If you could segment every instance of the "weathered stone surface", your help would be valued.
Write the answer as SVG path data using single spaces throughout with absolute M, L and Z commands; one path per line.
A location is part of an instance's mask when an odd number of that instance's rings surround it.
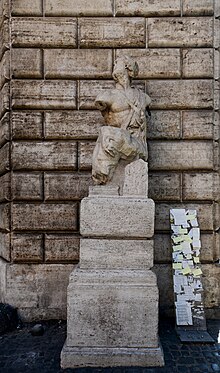
M 10 106 L 10 94 L 9 83 L 6 83 L 0 91 L 0 119 L 5 113 L 5 112 L 9 110 Z
M 95 109 L 95 100 L 98 94 L 107 90 L 114 89 L 116 84 L 112 81 L 108 80 L 84 80 L 86 81 L 81 80 L 79 83 L 79 108 L 82 109 Z M 139 81 L 135 81 L 132 83 L 132 87 L 135 87 L 144 91 L 144 83 Z
M 212 142 L 206 141 L 199 141 L 195 142 L 185 141 L 179 142 L 175 141 L 169 142 L 155 141 L 149 142 L 149 166 L 150 170 L 191 170 L 202 169 L 213 170 L 213 149 Z
M 10 147 L 9 143 L 6 143 L 0 150 L 0 174 L 4 173 L 10 169 L 10 162 L 9 155 Z
M 183 0 L 183 14 L 188 16 L 195 15 L 212 15 L 214 11 L 214 4 L 213 0 L 194 0 L 193 2 L 189 0 Z
M 0 62 L 0 90 L 4 84 L 10 79 L 10 59 L 9 61 L 10 56 L 10 52 L 8 51 L 7 50 L 4 54 L 4 55 Z
M 10 13 L 9 5 L 9 1 L 7 0 L 2 0 L 0 3 L 0 18 L 1 16 L 4 20 L 4 18 L 8 18 Z
M 148 269 L 152 268 L 153 264 L 153 240 L 123 240 L 91 239 L 87 239 L 83 238 L 80 242 L 80 269 L 110 269 L 108 270 L 116 269 L 134 269 L 132 270 Z
M 30 111 L 29 112 L 13 111 L 11 114 L 12 137 L 14 139 L 41 139 L 43 136 L 43 117 L 42 113 Z
M 61 0 L 63 1 L 57 0 L 45 0 L 45 12 L 47 16 L 105 16 L 109 16 L 113 15 L 113 0 L 91 0 L 88 2 L 85 0 Z
M 183 203 L 185 204 L 171 203 L 170 204 L 164 203 L 156 204 L 156 216 L 155 229 L 165 231 L 170 229 L 169 214 L 169 210 L 172 208 L 179 208 L 196 209 L 197 211 L 198 219 L 200 227 L 201 230 L 210 231 L 214 230 L 213 229 L 214 223 L 213 219 L 214 211 L 213 212 L 214 207 L 212 203 L 197 203 L 193 202 L 195 203 Z
M 133 162 L 132 162 L 125 167 L 124 185 L 123 188 L 123 196 L 132 196 L 146 198 L 148 197 L 148 163 L 140 159 Z
M 55 318 L 66 319 L 66 291 L 70 273 L 74 266 L 72 265 L 52 264 L 48 265 L 42 264 L 7 264 L 1 261 L 1 275 L 2 301 L 8 303 L 17 308 L 19 308 L 19 313 L 23 320 L 28 321 L 45 318 Z
M 201 173 L 197 173 L 183 174 L 183 199 L 186 200 L 212 200 L 216 198 L 217 198 L 219 186 L 219 177 L 217 173 L 209 173 L 199 172 Z
M 13 144 L 12 155 L 12 162 L 14 170 L 56 170 L 72 170 L 76 169 L 77 155 L 77 148 L 75 142 L 19 142 Z
M 42 262 L 43 260 L 43 235 L 39 234 L 38 235 L 32 234 L 13 234 L 12 237 L 12 252 L 11 250 L 12 260 L 15 262 L 24 262 L 28 263 L 33 262 Z
M 25 80 L 21 81 L 12 81 L 11 85 L 12 87 L 12 107 L 20 109 L 72 109 L 76 108 L 76 82 L 72 81 L 64 81 L 60 80 L 56 81 L 48 81 Z
M 213 67 L 214 69 L 213 62 L 213 57 L 214 59 L 213 53 L 213 49 L 199 49 L 195 48 L 197 49 L 187 49 L 183 50 L 183 77 L 188 78 L 212 78 L 213 76 Z
M 71 235 L 46 235 L 45 238 L 45 261 L 49 263 L 50 262 L 59 262 L 70 261 L 75 262 L 79 260 L 79 237 Z
M 181 69 L 180 62 L 180 49 L 124 49 L 120 50 L 120 49 L 116 51 L 116 57 L 129 56 L 134 59 L 138 61 L 139 70 L 138 77 L 143 79 L 144 78 L 177 78 L 181 76 L 180 69 Z
M 10 173 L 6 173 L 6 174 L 0 177 L 0 186 L 1 184 L 0 193 L 0 202 L 4 201 L 8 201 L 10 198 Z
M 161 233 L 157 233 L 154 237 L 154 257 L 155 263 L 171 263 L 172 261 L 172 246 L 171 241 L 170 234 Z M 215 234 L 210 234 L 202 233 L 201 236 L 201 261 L 204 262 L 211 262 L 216 259 L 215 258 L 216 236 Z
M 42 59 L 42 52 L 40 49 L 22 48 L 13 48 L 12 51 L 12 62 L 11 60 L 12 68 L 12 74 L 14 78 L 30 78 L 28 79 L 37 78 L 43 78 L 42 65 L 43 64 Z
M 153 271 L 156 275 L 157 277 L 157 281 L 159 289 L 160 309 L 161 314 L 164 314 L 168 316 L 174 316 L 174 295 L 173 291 L 172 274 L 172 268 L 171 264 L 156 264 L 153 269 Z
M 6 261 L 10 261 L 10 234 L 4 233 L 0 233 L 0 257 L 6 260 Z M 1 284 L 0 287 L 1 289 Z M 1 283 L 1 279 L 0 281 Z M 1 294 L 1 290 L 0 292 Z
M 12 180 L 12 196 L 14 200 L 34 200 L 38 201 L 43 200 L 43 175 L 39 173 L 13 173 Z
M 156 201 L 165 200 L 172 200 L 177 201 L 181 200 L 181 177 L 179 174 L 175 173 L 158 173 L 154 172 L 156 173 L 150 173 L 149 176 L 149 197 Z
M 45 113 L 45 138 L 50 139 L 96 139 L 98 135 L 98 131 L 100 127 L 104 124 L 104 120 L 102 116 L 99 111 L 49 111 Z
M 69 79 L 76 78 L 84 78 L 82 79 L 91 78 L 100 78 L 102 79 L 107 78 L 111 78 L 112 68 L 112 50 L 84 49 L 50 49 L 44 51 L 44 69 L 46 78 L 58 79 L 63 78 Z
M 80 228 L 80 233 L 84 236 L 98 237 L 143 238 L 152 238 L 154 231 L 154 202 L 149 199 L 125 198 L 117 197 L 119 198 L 103 197 L 94 197 L 90 198 L 85 198 L 81 201 Z
M 168 2 L 161 0 L 143 0 L 139 1 L 125 0 L 116 0 L 116 15 L 124 16 L 132 16 L 136 15 L 149 16 L 172 16 L 180 14 L 180 0 L 171 0 Z
M 92 162 L 92 156 L 95 146 L 95 142 L 80 142 L 79 145 L 78 152 L 79 150 L 78 163 L 79 170 L 91 170 Z
M 203 276 L 202 281 L 203 279 L 204 291 L 204 305 L 206 308 L 210 308 L 219 307 L 220 301 L 220 286 L 219 282 L 220 272 L 220 267 L 217 263 L 217 265 L 209 264 L 206 264 L 202 265 Z
M 11 9 L 12 15 L 20 16 L 24 15 L 23 16 L 29 15 L 30 16 L 38 16 L 42 15 L 42 4 L 41 0 L 32 0 L 31 2 L 28 0 L 12 0 L 11 3 Z
M 9 126 L 10 120 L 9 113 L 6 113 L 2 119 L 0 121 L 0 147 L 4 145 L 10 139 Z
M 13 17 L 12 20 L 12 31 L 11 38 L 13 46 L 26 47 L 60 47 L 64 48 L 67 47 L 72 48 L 76 47 L 76 35 L 77 25 L 75 19 L 66 18 L 42 18 L 32 17 L 34 18 L 26 17 Z
M 181 115 L 179 111 L 153 111 L 155 110 L 151 111 L 151 117 L 148 121 L 147 137 L 150 139 L 179 139 L 181 136 Z
M 145 47 L 146 43 L 145 38 L 145 19 L 132 17 L 132 18 L 107 18 L 85 18 L 79 19 L 79 41 L 81 47 L 110 47 L 114 48 L 123 47 Z
M 0 231 L 7 232 L 11 231 L 10 230 L 10 205 L 6 203 L 2 203 L 4 204 L 0 204 Z
M 155 275 L 150 271 L 134 271 L 130 270 L 118 271 L 114 270 L 110 271 L 102 270 L 82 270 L 78 269 L 71 273 L 68 291 L 68 313 L 67 346 L 114 347 L 158 347 L 158 296 Z
M 167 81 L 153 80 L 147 82 L 147 91 L 149 95 L 152 99 L 151 107 L 155 109 L 159 109 L 198 108 L 213 108 L 213 82 L 210 80 L 173 80 Z
M 183 111 L 182 115 L 183 127 L 183 138 L 186 139 L 213 139 L 213 112 L 211 111 Z
M 8 19 L 7 19 L 3 21 L 0 26 L 0 59 L 1 59 L 6 50 L 10 48 L 10 42 L 9 27 L 9 23 Z
M 61 367 L 64 369 L 72 367 L 88 367 L 88 366 L 96 368 L 101 367 L 118 367 L 122 366 L 135 367 L 140 366 L 144 367 L 157 366 L 163 366 L 164 362 L 163 353 L 160 346 L 156 348 L 117 348 L 83 347 L 70 347 L 65 344 L 61 352 Z
M 77 203 L 67 204 L 56 203 L 46 204 L 30 204 L 24 203 L 22 204 L 13 204 L 13 229 L 21 231 L 26 230 L 50 230 L 54 231 L 59 230 L 77 230 Z
M 93 184 L 91 174 L 86 174 L 66 173 L 60 172 L 58 173 L 45 173 L 44 179 L 45 181 L 44 187 L 45 199 L 49 201 L 58 200 L 56 201 L 63 200 L 70 200 L 81 199 L 88 196 L 89 186 Z
M 149 47 L 212 47 L 213 37 L 212 29 L 213 27 L 213 21 L 212 17 L 208 18 L 196 18 L 191 17 L 187 18 L 152 18 L 148 19 L 148 43 Z

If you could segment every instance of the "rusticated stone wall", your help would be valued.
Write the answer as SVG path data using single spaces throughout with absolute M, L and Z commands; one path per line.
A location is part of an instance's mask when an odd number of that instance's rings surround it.
M 10 0 L 0 0 L 1 21 L 0 54 L 0 113 L 1 117 L 0 134 L 0 254 L 2 258 L 0 266 L 0 288 L 1 300 L 19 307 L 22 316 L 27 319 L 43 317 L 65 317 L 68 276 L 79 257 L 79 205 L 82 198 L 87 195 L 91 172 L 91 157 L 99 127 L 104 123 L 101 114 L 94 109 L 94 99 L 100 90 L 112 87 L 113 83 L 111 76 L 114 58 L 123 54 L 135 57 L 141 69 L 138 79 L 135 83 L 152 97 L 152 115 L 148 130 L 150 179 L 149 184 L 149 193 L 156 203 L 155 268 L 158 274 L 161 297 L 161 311 L 170 313 L 173 307 L 171 265 L 171 246 L 169 236 L 169 208 L 175 207 L 197 208 L 202 232 L 202 259 L 204 275 L 205 303 L 208 317 L 216 317 L 219 309 L 219 267 L 216 263 L 219 257 L 219 115 L 219 26 L 220 6 L 218 0 L 144 0 L 140 1 L 122 0 Z

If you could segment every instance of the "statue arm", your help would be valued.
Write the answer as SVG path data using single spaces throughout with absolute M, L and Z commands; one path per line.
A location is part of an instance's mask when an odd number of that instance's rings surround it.
M 96 97 L 95 101 L 95 105 L 98 110 L 103 111 L 110 107 L 112 104 L 111 99 L 111 95 L 107 92 L 103 92 L 105 93 L 101 93 Z

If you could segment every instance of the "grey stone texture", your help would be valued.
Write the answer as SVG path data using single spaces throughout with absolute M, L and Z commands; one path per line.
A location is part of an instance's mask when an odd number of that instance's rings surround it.
M 114 86 L 111 76 L 114 59 L 119 56 L 126 55 L 137 58 L 140 66 L 139 78 L 132 83 L 152 97 L 151 118 L 148 124 L 149 178 L 149 196 L 156 201 L 156 217 L 155 264 L 159 274 L 169 269 L 171 261 L 169 241 L 169 207 L 191 207 L 197 209 L 203 240 L 202 263 L 212 269 L 208 272 L 209 280 L 204 281 L 206 306 L 209 316 L 216 315 L 219 304 L 213 296 L 213 284 L 218 287 L 216 279 L 217 268 L 214 263 L 220 257 L 218 237 L 219 217 L 219 151 L 219 22 L 219 0 L 182 0 L 144 0 L 138 1 L 124 0 L 107 1 L 33 0 L 5 0 L 0 2 L 0 243 L 0 256 L 13 266 L 31 265 L 33 264 L 37 274 L 42 265 L 49 269 L 54 264 L 67 266 L 78 262 L 79 238 L 79 219 L 78 210 L 81 199 L 87 196 L 91 180 L 91 157 L 100 126 L 104 123 L 101 114 L 95 109 L 94 100 L 98 93 Z M 161 311 L 172 314 L 173 300 L 165 295 L 173 290 L 169 278 L 165 276 L 161 284 L 167 281 L 166 290 L 161 285 Z M 31 305 L 27 312 L 22 307 L 22 317 L 38 315 Z M 43 315 L 46 319 L 52 314 L 45 307 Z M 29 295 L 41 290 L 29 288 Z M 42 236 L 42 247 L 36 238 Z M 62 297 L 63 311 L 67 301 Z M 66 283 L 69 275 L 63 271 Z M 13 241 L 14 234 L 17 238 L 17 245 Z M 53 283 L 57 284 L 56 276 Z

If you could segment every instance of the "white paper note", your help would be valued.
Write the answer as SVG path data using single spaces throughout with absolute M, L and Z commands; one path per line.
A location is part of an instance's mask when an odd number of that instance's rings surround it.
M 175 302 L 176 308 L 176 321 L 177 325 L 193 325 L 192 319 L 192 315 L 191 308 L 190 304 L 186 302 L 182 302 L 182 303 Z

